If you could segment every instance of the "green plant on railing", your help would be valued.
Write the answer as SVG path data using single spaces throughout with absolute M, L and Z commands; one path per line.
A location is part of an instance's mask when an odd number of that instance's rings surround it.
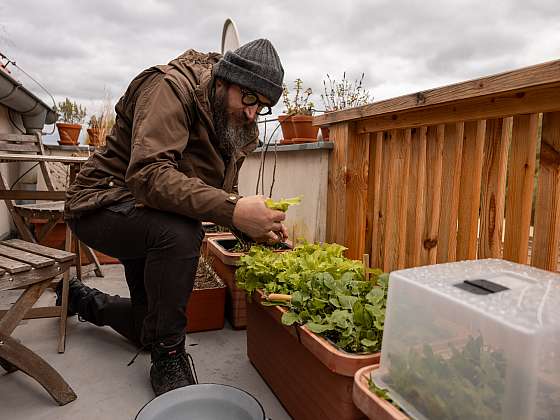
M 65 122 L 71 124 L 80 124 L 84 123 L 87 112 L 85 107 L 80 106 L 74 101 L 73 103 L 69 98 L 65 98 L 65 100 L 61 102 L 54 106 L 54 109 L 57 114 L 59 114 L 59 121 Z
M 298 77 L 294 82 L 294 93 L 293 98 L 290 98 L 290 94 L 286 84 L 283 85 L 283 102 L 286 108 L 284 112 L 287 115 L 312 115 L 313 111 L 314 103 L 309 100 L 312 93 L 312 88 L 303 89 L 303 81 Z
M 365 90 L 363 86 L 363 80 L 365 75 L 363 72 L 360 79 L 352 82 L 346 79 L 346 72 L 344 72 L 341 82 L 331 78 L 329 74 L 326 75 L 327 81 L 323 80 L 324 93 L 320 95 L 327 112 L 335 111 L 359 106 L 367 104 L 371 102 L 373 98 L 369 91 Z

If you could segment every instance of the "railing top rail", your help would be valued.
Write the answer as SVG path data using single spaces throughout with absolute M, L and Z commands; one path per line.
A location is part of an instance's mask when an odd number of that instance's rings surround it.
M 560 83 L 560 60 L 553 61 L 468 81 L 397 97 L 350 109 L 327 113 L 314 117 L 313 124 L 324 126 L 340 122 L 364 119 L 390 113 L 394 113 L 419 109 L 456 101 L 481 97 L 494 94 L 530 88 L 536 88 Z

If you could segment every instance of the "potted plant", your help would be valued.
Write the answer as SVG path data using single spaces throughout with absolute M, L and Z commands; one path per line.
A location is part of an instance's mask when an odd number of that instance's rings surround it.
M 79 105 L 75 102 L 70 101 L 67 97 L 64 102 L 59 102 L 54 108 L 59 115 L 59 122 L 56 123 L 60 137 L 59 144 L 64 145 L 76 145 L 78 144 L 81 128 L 86 116 L 86 108 Z
M 283 102 L 286 108 L 283 115 L 278 117 L 282 129 L 283 137 L 281 144 L 287 144 L 313 142 L 317 140 L 318 127 L 312 126 L 312 116 L 314 104 L 309 100 L 312 93 L 311 88 L 304 89 L 302 80 L 298 78 L 294 83 L 294 92 L 292 100 L 287 87 L 284 83 L 283 90 Z
M 327 81 L 323 80 L 324 93 L 320 95 L 325 108 L 325 112 L 332 112 L 349 108 L 365 105 L 371 102 L 373 98 L 368 91 L 363 88 L 364 72 L 360 79 L 352 82 L 346 79 L 346 74 L 344 71 L 342 81 L 333 80 L 327 73 Z M 329 140 L 329 127 L 321 127 L 321 132 L 324 142 Z
M 200 257 L 199 261 L 193 290 L 190 297 L 186 312 L 188 322 L 187 329 L 188 333 L 211 330 L 223 329 L 224 323 L 224 314 L 226 290 L 226 286 L 210 265 L 206 258 Z
M 388 276 L 380 271 L 367 268 L 360 262 L 347 259 L 342 254 L 345 248 L 336 244 L 314 244 L 304 243 L 282 254 L 275 254 L 266 249 L 254 247 L 247 255 L 241 258 L 237 274 L 238 286 L 252 295 L 247 307 L 247 349 L 249 358 L 292 416 L 299 419 L 358 419 L 364 417 L 352 401 L 352 388 L 355 372 L 362 367 L 378 363 L 384 320 L 388 281 Z
M 87 129 L 88 135 L 88 143 L 97 148 L 106 146 L 106 137 L 110 132 L 115 122 L 115 114 L 112 108 L 112 100 L 110 94 L 106 92 L 101 111 L 98 115 L 94 114 L 91 116 L 88 124 L 89 128 Z

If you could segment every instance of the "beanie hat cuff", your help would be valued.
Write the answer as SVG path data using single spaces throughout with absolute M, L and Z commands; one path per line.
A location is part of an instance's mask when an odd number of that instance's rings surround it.
M 274 106 L 277 103 L 282 93 L 282 87 L 276 84 L 272 81 L 244 67 L 239 66 L 231 61 L 223 60 L 216 64 L 214 71 L 214 76 L 221 78 L 231 83 L 237 84 L 269 98 Z M 237 56 L 230 52 L 227 52 L 226 56 L 230 54 L 240 61 L 246 62 L 242 57 Z

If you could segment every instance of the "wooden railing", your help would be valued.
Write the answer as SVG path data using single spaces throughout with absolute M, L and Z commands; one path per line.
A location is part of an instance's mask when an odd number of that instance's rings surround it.
M 329 163 L 327 240 L 348 246 L 347 256 L 359 259 L 365 252 L 371 255 L 371 265 L 389 270 L 449 261 L 480 258 L 502 258 L 557 271 L 560 231 L 560 60 L 526 68 L 315 117 L 314 125 L 329 126 L 335 147 Z

